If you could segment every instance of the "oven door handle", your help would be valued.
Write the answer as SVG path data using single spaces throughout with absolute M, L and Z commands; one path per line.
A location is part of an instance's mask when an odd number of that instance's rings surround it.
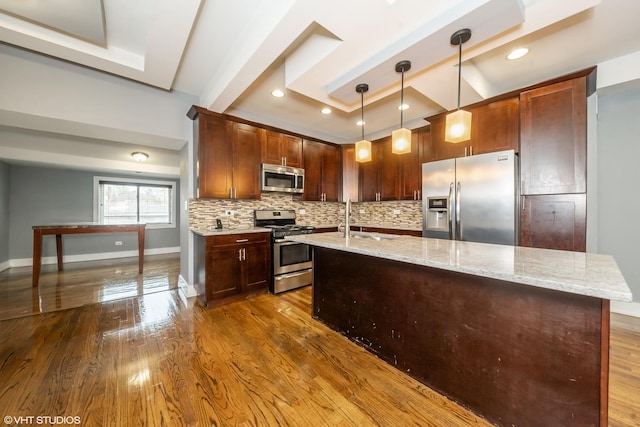
M 275 243 L 282 245 L 286 245 L 301 244 L 305 244 L 303 243 L 294 241 L 290 241 L 285 239 L 275 239 L 274 242 Z

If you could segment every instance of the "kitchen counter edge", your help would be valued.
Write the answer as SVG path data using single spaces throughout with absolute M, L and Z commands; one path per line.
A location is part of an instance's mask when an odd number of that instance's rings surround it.
M 360 238 L 351 237 L 347 241 L 340 232 L 328 233 L 288 236 L 287 239 L 311 245 L 404 262 L 461 273 L 501 280 L 509 282 L 605 299 L 627 302 L 632 302 L 633 296 L 613 257 L 607 255 L 512 246 L 395 235 L 386 238 L 377 233 L 358 233 Z M 366 235 L 382 237 L 379 241 L 365 236 Z

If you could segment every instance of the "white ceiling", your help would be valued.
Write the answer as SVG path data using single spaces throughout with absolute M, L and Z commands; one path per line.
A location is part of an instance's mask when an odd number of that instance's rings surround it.
M 462 106 L 467 104 L 640 51 L 636 19 L 640 14 L 640 2 L 624 0 L 347 0 L 138 0 L 134 2 L 123 0 L 31 0 L 24 2 L 0 0 L 0 40 L 6 43 L 119 76 L 165 91 L 176 91 L 195 96 L 202 107 L 337 143 L 350 143 L 360 139 L 360 95 L 354 90 L 357 83 L 367 83 L 370 89 L 365 95 L 365 136 L 370 140 L 387 135 L 399 125 L 400 77 L 394 66 L 400 60 L 410 60 L 413 66 L 405 74 L 405 100 L 411 107 L 404 112 L 405 128 L 425 125 L 424 117 L 456 107 L 458 47 L 450 45 L 450 35 L 460 28 L 471 28 L 472 38 L 463 45 Z M 527 46 L 531 53 L 519 61 L 506 61 L 505 56 L 512 48 Z M 269 94 L 277 86 L 287 94 L 279 100 Z M 333 114 L 323 116 L 319 111 L 327 105 Z M 168 149 L 160 137 L 157 149 Z M 34 131 L 42 132 L 41 125 L 33 126 Z M 18 127 L 29 130 L 28 122 Z

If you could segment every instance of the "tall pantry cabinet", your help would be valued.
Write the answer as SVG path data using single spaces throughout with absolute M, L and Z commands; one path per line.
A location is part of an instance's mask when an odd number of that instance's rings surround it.
M 520 245 L 525 246 L 576 251 L 586 251 L 586 190 L 587 116 L 587 97 L 595 85 L 595 68 L 588 73 L 574 78 L 525 91 L 520 94 L 520 152 L 521 186 Z

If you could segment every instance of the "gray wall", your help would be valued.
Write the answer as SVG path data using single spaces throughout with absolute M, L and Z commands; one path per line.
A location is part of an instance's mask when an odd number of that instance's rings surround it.
M 13 260 L 32 257 L 32 225 L 60 222 L 93 221 L 93 176 L 124 176 L 110 174 L 71 170 L 10 165 L 9 221 L 9 258 Z M 111 233 L 82 236 L 69 235 L 64 238 L 64 255 L 75 255 L 137 250 L 137 236 L 133 233 Z M 146 234 L 145 249 L 180 247 L 180 227 L 175 228 L 149 229 Z M 46 235 L 43 241 L 43 256 L 55 256 L 55 237 Z M 176 186 L 176 200 L 179 200 L 179 182 L 175 178 Z M 176 224 L 180 223 L 180 210 L 176 209 Z M 123 246 L 115 246 L 115 240 L 123 240 Z M 140 180 L 141 176 L 129 176 Z
M 0 265 L 9 260 L 9 196 L 10 174 L 10 169 L 9 165 L 1 161 L 0 162 Z
M 598 105 L 598 149 L 598 214 L 597 223 L 598 233 L 597 237 L 598 252 L 614 256 L 634 296 L 634 302 L 640 302 L 640 252 L 638 245 L 640 238 L 640 88 L 600 95 Z

